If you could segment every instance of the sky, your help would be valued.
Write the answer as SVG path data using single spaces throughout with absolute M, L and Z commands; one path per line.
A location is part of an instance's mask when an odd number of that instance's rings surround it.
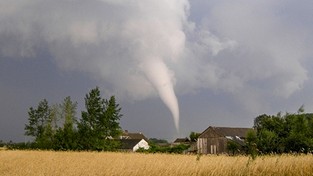
M 60 103 L 67 95 L 78 103 L 77 115 L 78 119 L 84 109 L 84 97 L 92 89 L 99 85 L 104 99 L 114 95 L 122 109 L 121 127 L 131 132 L 142 132 L 149 138 L 163 138 L 171 141 L 178 137 L 187 137 L 191 131 L 202 132 L 209 126 L 252 127 L 254 118 L 262 114 L 275 114 L 279 112 L 295 112 L 303 104 L 306 112 L 313 112 L 313 76 L 313 1 L 307 0 L 294 1 L 290 0 L 236 0 L 110 0 L 0 0 L 0 140 L 22 142 L 31 139 L 24 135 L 24 127 L 27 122 L 29 107 L 36 107 L 43 98 L 47 99 L 50 105 Z

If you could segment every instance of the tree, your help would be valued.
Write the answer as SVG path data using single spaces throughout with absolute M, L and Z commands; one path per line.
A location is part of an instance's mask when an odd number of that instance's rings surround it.
M 64 99 L 62 104 L 60 104 L 61 115 L 60 119 L 64 120 L 63 124 L 63 128 L 59 128 L 56 133 L 56 137 L 55 135 L 56 140 L 54 145 L 55 149 L 68 150 L 73 150 L 77 148 L 78 139 L 77 138 L 77 132 L 74 125 L 75 125 L 76 121 L 76 116 L 77 102 L 72 101 L 70 96 L 69 96 Z
M 283 115 L 279 113 L 275 116 L 269 116 L 265 114 L 259 116 L 255 118 L 254 123 L 254 127 L 257 132 L 257 145 L 259 150 L 263 153 L 269 153 L 273 152 L 275 153 L 292 152 L 305 153 L 310 152 L 313 148 L 313 114 L 304 113 L 304 105 L 302 105 L 296 113 L 286 113 Z
M 286 153 L 287 152 L 303 152 L 307 153 L 313 146 L 313 145 L 312 141 L 313 137 L 311 134 L 312 129 L 309 129 L 313 126 L 309 124 L 312 123 L 310 114 L 304 114 L 302 108 L 303 110 L 303 106 L 302 105 L 298 111 L 298 114 L 288 114 L 288 116 L 286 116 L 287 126 L 288 124 L 289 133 L 285 140 Z
M 197 133 L 192 131 L 189 136 L 191 142 L 196 142 L 198 138 L 200 135 L 200 133 Z
M 255 159 L 258 153 L 257 146 L 258 139 L 255 130 L 249 130 L 247 133 L 246 137 L 246 141 L 247 153 L 253 158 L 251 159 Z
M 239 151 L 241 147 L 239 144 L 231 140 L 228 140 L 227 143 L 227 147 L 226 147 L 228 151 L 232 153 L 232 155 L 235 155 L 236 152 L 240 152 Z
M 38 106 L 36 110 L 32 107 L 31 106 L 28 112 L 29 119 L 28 117 L 28 120 L 29 124 L 26 124 L 25 127 L 25 135 L 30 136 L 32 136 L 36 138 L 42 136 L 43 134 L 44 124 L 49 115 L 49 110 L 48 103 L 46 99 L 45 99 L 41 101 Z
M 25 125 L 25 135 L 29 136 L 33 136 L 35 139 L 36 147 L 39 148 L 49 148 L 52 146 L 53 134 L 54 132 L 52 126 L 52 121 L 53 117 L 51 114 L 51 110 L 46 99 L 45 99 L 41 101 L 40 101 L 36 110 L 32 107 L 31 107 L 28 112 L 29 117 L 28 120 L 28 124 Z
M 116 100 L 114 96 L 111 96 L 109 100 L 110 101 L 105 100 L 105 104 L 106 108 L 103 120 L 103 124 L 105 124 L 105 137 L 116 137 L 121 134 L 121 128 L 119 125 L 119 121 L 122 116 L 120 113 L 121 109 L 119 106 L 120 105 L 116 103 Z
M 272 131 L 265 129 L 264 129 L 258 132 L 258 138 L 257 145 L 260 152 L 265 153 L 278 152 L 278 137 L 276 133 Z
M 105 100 L 106 99 L 101 98 L 100 91 L 98 87 L 94 88 L 85 97 L 85 103 L 86 111 L 83 111 L 81 120 L 78 123 L 78 130 L 80 138 L 80 148 L 90 150 L 112 150 L 117 147 L 117 143 L 109 138 L 115 138 L 121 132 L 119 124 L 119 121 L 122 116 L 120 113 L 121 109 L 115 100 L 114 96 L 111 97 L 109 101 Z
M 4 147 L 5 145 L 5 144 L 1 139 L 0 141 L 0 147 Z
M 305 112 L 304 105 L 303 105 L 298 109 L 297 113 L 300 114 L 301 114 Z
M 25 126 L 25 135 L 34 137 L 34 142 L 29 145 L 33 148 L 47 149 L 64 150 L 74 150 L 78 149 L 87 150 L 113 150 L 118 147 L 119 143 L 110 139 L 117 137 L 121 132 L 119 121 L 122 116 L 121 109 L 117 103 L 115 97 L 111 96 L 109 100 L 101 98 L 99 87 L 94 88 L 86 95 L 85 100 L 86 111 L 82 111 L 82 117 L 79 122 L 76 119 L 77 102 L 73 102 L 69 96 L 65 98 L 62 104 L 56 104 L 50 107 L 46 99 L 39 102 L 37 108 L 30 107 L 28 114 L 28 122 Z
M 262 129 L 264 124 L 264 120 L 269 118 L 271 117 L 266 114 L 261 114 L 263 115 L 260 115 L 254 119 L 254 124 L 253 128 L 256 130 L 258 130 Z

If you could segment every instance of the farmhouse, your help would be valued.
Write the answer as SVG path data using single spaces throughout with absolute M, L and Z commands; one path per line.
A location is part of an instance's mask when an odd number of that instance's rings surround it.
M 231 141 L 235 142 L 240 145 L 244 145 L 245 136 L 249 130 L 253 130 L 250 128 L 241 128 L 221 127 L 215 127 L 209 126 L 205 131 L 201 133 L 197 141 L 197 145 L 198 153 L 201 154 L 216 154 L 227 153 L 227 141 Z
M 149 145 L 147 141 L 143 139 L 120 139 L 119 142 L 121 143 L 121 147 L 120 150 L 125 151 L 132 151 L 134 152 L 141 148 L 146 149 L 146 150 L 149 149 Z
M 148 139 L 146 138 L 144 134 L 140 132 L 138 133 L 131 133 L 126 130 L 120 135 L 118 140 L 121 144 L 120 150 L 123 151 L 131 151 L 135 152 L 136 151 L 140 148 L 147 149 L 149 149 Z

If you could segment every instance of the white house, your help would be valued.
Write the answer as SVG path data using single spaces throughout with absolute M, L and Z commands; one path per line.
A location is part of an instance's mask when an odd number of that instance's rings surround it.
M 144 139 L 122 139 L 118 140 L 121 142 L 121 147 L 120 149 L 124 151 L 132 151 L 134 152 L 141 148 L 146 149 L 146 150 L 149 149 L 149 145 L 147 141 Z

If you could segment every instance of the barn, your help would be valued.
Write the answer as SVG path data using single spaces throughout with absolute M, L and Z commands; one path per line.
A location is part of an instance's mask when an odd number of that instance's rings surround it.
M 227 142 L 231 140 L 241 145 L 244 145 L 244 141 L 247 133 L 250 130 L 252 130 L 252 128 L 242 128 L 222 127 L 215 127 L 209 126 L 206 130 L 202 132 L 198 138 L 197 143 L 198 154 L 217 154 L 228 153 L 227 148 Z

